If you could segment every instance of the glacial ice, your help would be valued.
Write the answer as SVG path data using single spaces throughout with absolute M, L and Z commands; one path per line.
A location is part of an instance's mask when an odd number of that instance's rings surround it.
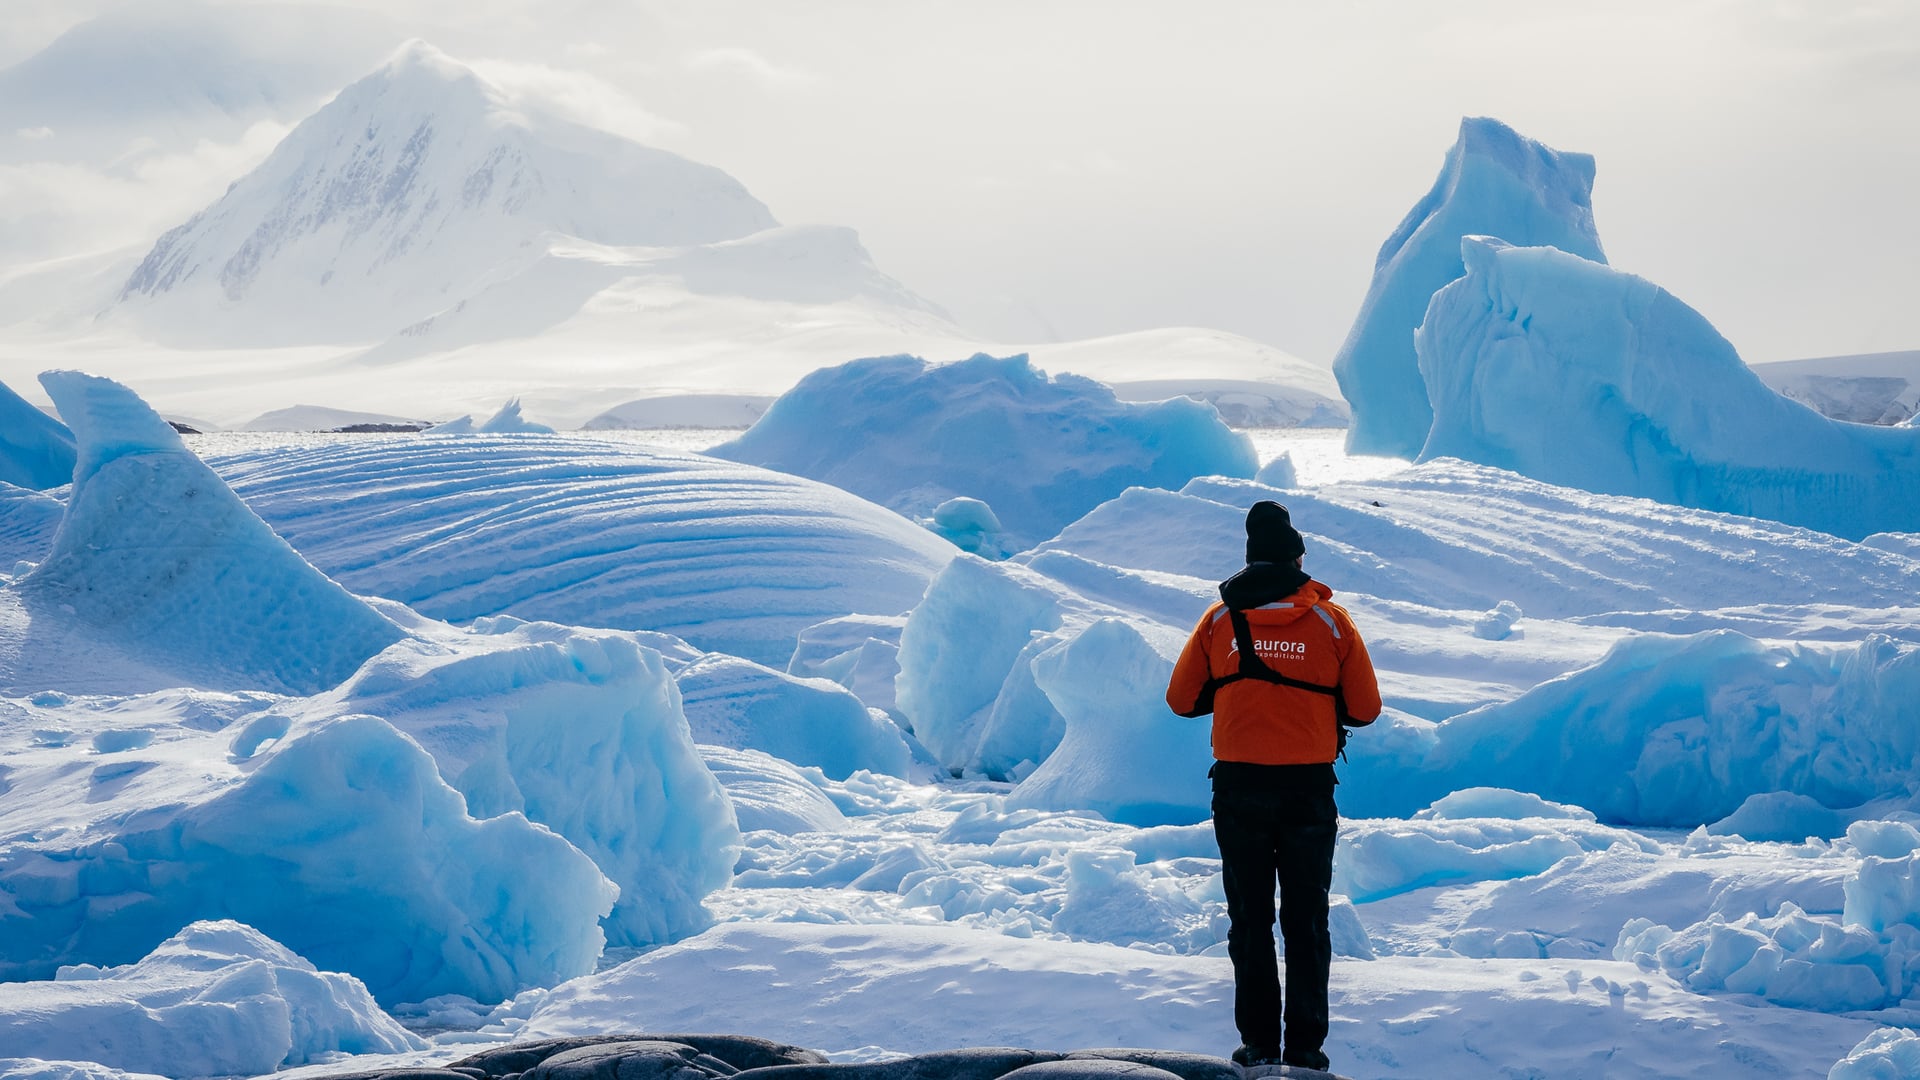
M 572 842 L 621 890 L 603 926 L 613 946 L 655 946 L 697 932 L 711 921 L 700 901 L 729 881 L 740 838 L 722 791 L 696 751 L 667 660 L 640 635 L 501 618 L 479 621 L 471 631 L 452 630 L 419 620 L 413 637 L 375 656 L 337 690 L 286 707 L 313 716 L 367 713 L 381 717 L 430 752 L 442 777 L 464 797 L 469 813 L 482 818 L 519 813 Z
M 1920 1033 L 1900 1028 L 1889 1027 L 1879 1029 L 1858 1043 L 1845 1058 L 1835 1064 L 1825 1080 L 1897 1080 L 1920 1075 Z
M 824 481 L 913 517 L 924 517 L 957 496 L 986 502 L 1015 549 L 1043 540 L 1094 506 L 1132 486 L 1175 487 L 1201 475 L 1252 476 L 1259 464 L 1248 437 L 1227 428 L 1212 408 L 1182 397 L 1149 405 L 1120 402 L 1106 386 L 1075 375 L 1046 375 L 1021 355 L 998 359 L 982 353 L 962 362 L 935 364 L 910 356 L 865 359 L 813 372 L 775 402 L 752 429 L 708 453 Z
M 1516 244 L 1553 246 L 1591 260 L 1605 261 L 1593 221 L 1591 195 L 1595 166 L 1591 155 L 1555 151 L 1490 118 L 1465 118 L 1433 187 L 1407 214 L 1380 248 L 1369 290 L 1348 336 L 1334 360 L 1333 369 L 1353 413 L 1347 443 L 1350 453 L 1415 457 L 1425 441 L 1433 416 L 1423 370 L 1416 364 L 1413 336 L 1435 291 L 1464 274 L 1459 244 L 1463 235 L 1484 234 L 1504 237 Z
M 851 692 L 830 680 L 797 677 L 733 656 L 710 654 L 679 671 L 676 678 L 693 739 L 702 744 L 763 751 L 797 765 L 818 767 L 828 776 L 841 780 L 859 770 L 907 776 L 914 756 L 897 726 L 881 710 L 869 708 Z
M 900 715 L 896 702 L 896 679 L 900 669 L 898 654 L 906 616 L 850 615 L 824 621 L 802 630 L 787 668 L 789 675 L 828 678 L 853 692 L 865 704 L 896 716 Z
M 1342 796 L 1363 795 L 1355 809 L 1367 814 L 1406 814 L 1425 800 L 1464 786 L 1508 787 L 1585 807 L 1611 823 L 1687 828 L 1725 819 L 1757 793 L 1798 792 L 1830 808 L 1849 808 L 1877 798 L 1909 795 L 1920 755 L 1920 649 L 1875 635 L 1855 646 L 1773 645 L 1725 630 L 1680 637 L 1650 634 L 1621 640 L 1598 664 L 1545 683 L 1515 699 L 1448 718 L 1389 751 L 1385 740 L 1355 740 L 1355 781 L 1343 787 Z
M 0 1044 L 9 1056 L 90 1060 L 116 1069 L 181 1077 L 267 1074 L 283 1067 L 328 1062 L 337 1054 L 392 1053 L 424 1049 L 427 1045 L 384 1013 L 358 979 L 321 970 L 249 926 L 225 920 L 193 922 L 133 964 L 103 968 L 83 964 L 61 968 L 53 981 L 0 983 Z
M 1920 433 L 1832 421 L 1770 390 L 1700 314 L 1652 283 L 1551 247 L 1516 247 L 1488 236 L 1461 240 L 1466 275 L 1434 294 L 1414 341 L 1434 414 L 1421 458 L 1456 457 L 1504 468 L 1554 484 L 1797 524 L 1854 540 L 1882 531 L 1920 531 Z
M 27 402 L 0 381 L 0 483 L 35 490 L 57 487 L 71 482 L 76 457 L 75 440 L 67 426 Z
M 591 971 L 605 941 L 598 921 L 613 905 L 617 890 L 580 850 L 516 812 L 476 821 L 419 744 L 367 714 L 307 719 L 274 708 L 274 698 L 175 692 L 136 698 L 68 700 L 63 694 L 0 702 L 0 750 L 8 764 L 0 801 L 0 908 L 15 914 L 0 941 L 0 979 L 46 979 L 61 965 L 131 963 L 196 919 L 234 918 L 258 929 L 323 970 L 351 973 L 384 1004 L 454 992 L 489 1001 Z
M 854 611 L 894 616 L 912 607 L 955 548 L 893 513 L 824 484 L 693 454 L 564 436 L 473 436 L 350 444 L 216 458 L 212 464 L 249 506 L 314 564 L 357 593 L 394 598 L 429 616 L 458 622 L 504 612 L 531 620 L 669 632 L 705 649 L 732 653 L 764 664 L 786 666 L 801 629 Z
M 847 819 L 837 806 L 795 766 L 764 752 L 708 745 L 698 747 L 704 762 L 725 791 L 742 834 L 765 829 L 786 834 L 805 832 L 832 832 L 846 827 Z
M 79 453 L 65 515 L 43 559 L 0 597 L 0 684 L 81 690 L 146 690 L 185 683 L 213 688 L 313 693 L 337 684 L 369 657 L 401 637 L 399 628 L 308 564 L 249 510 L 145 403 L 119 383 L 75 372 L 49 372 L 41 380 L 76 433 Z M 71 663 L 68 650 L 90 646 L 114 649 L 149 663 L 150 671 Z M 9 641 L 7 609 L 14 606 L 30 631 Z M 86 643 L 68 636 L 68 630 L 86 634 Z

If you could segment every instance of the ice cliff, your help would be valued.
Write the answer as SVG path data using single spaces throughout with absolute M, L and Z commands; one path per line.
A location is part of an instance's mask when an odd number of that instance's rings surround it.
M 1379 250 L 1370 287 L 1348 336 L 1334 360 L 1334 371 L 1353 412 L 1347 447 L 1353 453 L 1415 457 L 1424 442 L 1433 416 L 1411 337 L 1435 291 L 1463 274 L 1460 237 L 1472 234 L 1497 235 L 1517 244 L 1553 246 L 1592 260 L 1605 262 L 1594 223 L 1590 196 L 1596 170 L 1591 155 L 1556 151 L 1491 118 L 1466 118 L 1431 190 L 1411 209 Z

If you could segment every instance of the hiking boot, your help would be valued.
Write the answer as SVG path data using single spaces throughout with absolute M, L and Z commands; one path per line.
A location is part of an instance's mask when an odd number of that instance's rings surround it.
M 1282 1060 L 1286 1065 L 1311 1069 L 1324 1072 L 1328 1070 L 1330 1063 L 1328 1056 L 1320 1050 L 1294 1051 L 1287 1051 Z
M 1231 1054 L 1231 1061 L 1245 1068 L 1252 1068 L 1266 1066 L 1277 1066 L 1285 1063 L 1279 1049 L 1272 1047 L 1261 1047 L 1248 1044 L 1243 1044 Z

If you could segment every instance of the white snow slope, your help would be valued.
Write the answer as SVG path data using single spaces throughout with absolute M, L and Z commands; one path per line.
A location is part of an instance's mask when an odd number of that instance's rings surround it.
M 1920 531 L 1920 434 L 1832 421 L 1768 389 L 1703 316 L 1654 284 L 1554 248 L 1513 248 L 1498 239 L 1471 237 L 1461 242 L 1467 275 L 1434 295 L 1415 341 L 1435 416 L 1421 458 L 1450 456 L 1479 461 L 1559 484 L 1789 522 L 1857 540 L 1878 531 Z
M 1415 457 L 1425 440 L 1433 415 L 1414 351 L 1412 332 L 1419 325 L 1434 292 L 1463 273 L 1459 244 L 1462 235 L 1497 235 L 1517 244 L 1553 246 L 1604 263 L 1592 216 L 1591 195 L 1595 165 L 1591 155 L 1555 151 L 1490 118 L 1466 118 L 1432 188 L 1407 214 L 1379 250 L 1371 285 L 1348 336 L 1334 360 L 1333 369 L 1353 414 L 1347 449 L 1354 453 Z

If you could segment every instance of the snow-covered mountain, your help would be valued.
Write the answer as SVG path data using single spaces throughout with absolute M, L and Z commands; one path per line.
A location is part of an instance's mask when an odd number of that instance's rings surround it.
M 1920 412 L 1920 350 L 1900 351 L 1773 362 L 1752 365 L 1755 373 L 1775 390 L 1834 419 L 1859 423 L 1883 425 L 1911 424 Z
M 518 104 L 475 72 L 424 42 L 414 41 L 295 128 L 266 161 L 193 219 L 163 235 L 125 283 L 118 307 L 162 340 L 222 344 L 373 343 L 408 327 L 418 335 L 439 316 L 458 313 L 522 332 L 539 329 L 615 281 L 649 271 L 685 282 L 691 289 L 786 300 L 818 264 L 860 264 L 875 291 L 910 295 L 874 270 L 856 241 L 835 231 L 778 234 L 767 257 L 741 273 L 737 247 L 713 248 L 778 227 L 773 215 L 736 180 L 714 168 Z

